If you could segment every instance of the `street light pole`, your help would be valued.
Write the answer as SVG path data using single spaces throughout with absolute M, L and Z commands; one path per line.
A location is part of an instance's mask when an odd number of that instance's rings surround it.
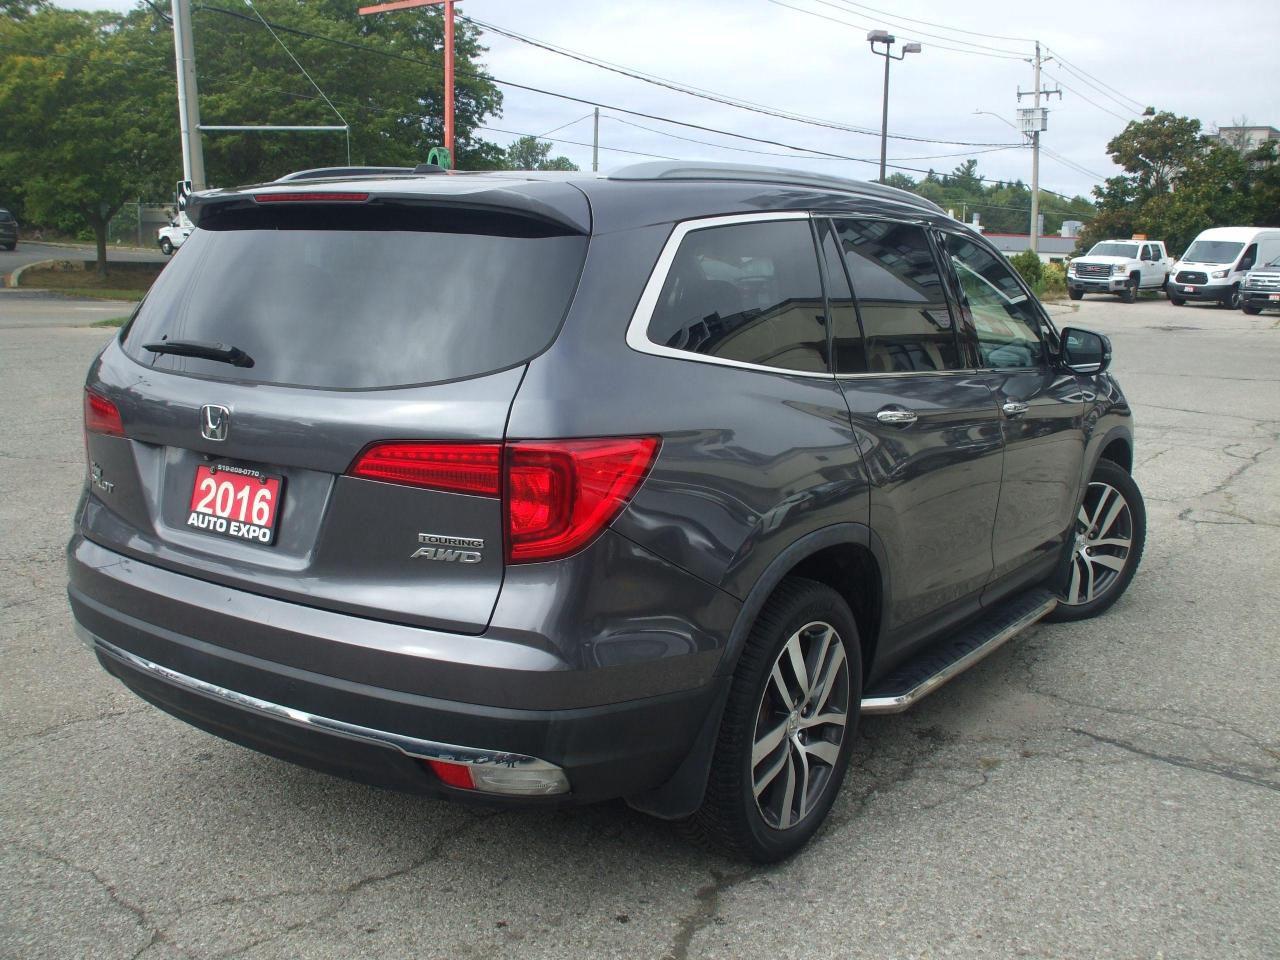
M 908 53 L 921 53 L 921 45 L 917 43 L 906 43 L 899 55 L 893 56 L 891 50 L 897 38 L 883 30 L 873 30 L 867 34 L 867 40 L 873 53 L 884 57 L 885 61 L 884 69 L 881 140 L 879 176 L 879 182 L 884 183 L 886 179 L 888 102 L 890 70 L 890 60 L 903 60 Z M 877 44 L 883 44 L 883 51 L 877 49 Z

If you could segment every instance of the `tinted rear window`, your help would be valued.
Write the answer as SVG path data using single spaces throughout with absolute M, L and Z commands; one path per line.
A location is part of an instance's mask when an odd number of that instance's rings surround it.
M 14 218 L 9 211 L 0 209 L 0 222 L 12 222 Z
M 541 353 L 555 335 L 575 289 L 588 239 L 528 218 L 483 212 L 407 206 L 299 206 L 288 209 L 254 208 L 206 218 L 156 282 L 126 334 L 125 349 L 135 360 L 156 368 L 206 377 L 336 389 L 367 389 L 459 379 L 508 368 Z M 255 362 L 248 368 L 202 359 L 153 354 L 143 345 L 166 339 L 218 342 L 244 350 Z

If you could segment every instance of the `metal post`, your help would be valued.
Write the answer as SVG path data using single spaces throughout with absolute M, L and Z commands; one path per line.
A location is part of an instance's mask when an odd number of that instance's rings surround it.
M 1037 40 L 1034 67 L 1033 105 L 1036 109 L 1037 126 L 1032 135 L 1033 158 L 1032 163 L 1031 203 L 1029 238 L 1030 252 L 1038 254 L 1039 220 L 1039 160 L 1040 132 L 1038 125 L 1041 84 L 1041 48 Z
M 888 99 L 890 70 L 890 61 L 889 50 L 886 45 L 884 56 L 885 61 L 884 72 L 882 118 L 882 128 L 879 173 L 879 182 L 884 183 L 886 179 Z
M 452 165 L 456 168 L 454 135 L 454 0 L 445 0 L 445 22 L 444 51 L 445 70 L 444 111 L 444 134 L 445 146 L 449 153 Z
M 191 181 L 193 190 L 203 190 L 207 186 L 199 125 L 200 121 L 195 65 L 195 56 L 191 22 L 190 0 L 172 0 L 171 9 L 174 34 L 178 103 L 184 179 Z
M 599 121 L 600 115 L 598 106 L 594 110 L 593 146 L 592 161 L 592 172 L 598 172 L 599 133 Z

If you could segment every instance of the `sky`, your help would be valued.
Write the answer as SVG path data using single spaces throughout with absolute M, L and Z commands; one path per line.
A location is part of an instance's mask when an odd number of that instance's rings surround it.
M 888 156 L 890 164 L 946 172 L 973 155 L 983 177 L 1031 181 L 1031 153 L 1012 124 L 1019 90 L 1032 90 L 1034 41 L 1039 39 L 1047 57 L 1041 85 L 1063 91 L 1048 101 L 1048 129 L 1042 136 L 1041 187 L 1068 195 L 1083 194 L 1116 171 L 1105 145 L 1147 106 L 1201 119 L 1206 132 L 1245 117 L 1250 124 L 1280 126 L 1280 3 L 1219 1 L 1212 5 L 1184 0 L 1055 3 L 991 0 L 962 4 L 907 0 L 647 0 L 643 2 L 466 0 L 457 4 L 459 13 L 617 65 L 767 108 L 870 131 L 862 134 L 762 115 L 640 82 L 488 32 L 484 62 L 492 76 L 602 102 L 600 169 L 662 157 L 784 165 L 870 180 L 878 174 L 884 59 L 871 53 L 865 38 L 869 29 L 888 29 L 902 43 L 918 41 L 923 50 L 891 64 Z M 480 135 L 504 145 L 520 134 L 550 135 L 554 149 L 587 170 L 591 164 L 591 107 L 503 87 L 504 109 Z M 867 161 L 829 159 L 617 113 L 609 105 Z M 58 0 L 63 7 L 129 9 L 129 0 Z M 719 147 L 674 139 L 672 135 L 716 143 Z

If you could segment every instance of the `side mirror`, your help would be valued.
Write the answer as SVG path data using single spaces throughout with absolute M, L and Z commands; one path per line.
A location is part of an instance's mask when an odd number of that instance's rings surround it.
M 1061 331 L 1059 354 L 1059 361 L 1062 366 L 1078 374 L 1099 374 L 1108 368 L 1111 360 L 1112 350 L 1110 340 L 1102 335 L 1085 329 L 1068 327 Z

